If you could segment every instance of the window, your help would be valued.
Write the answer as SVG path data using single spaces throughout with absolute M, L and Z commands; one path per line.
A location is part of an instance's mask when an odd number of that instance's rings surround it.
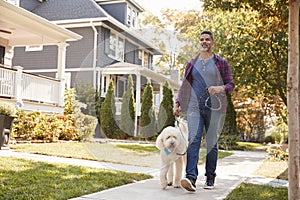
M 132 21 L 131 16 L 131 7 L 128 6 L 127 9 L 127 23 L 130 27 L 131 23 L 131 19 Z
M 26 52 L 33 51 L 43 51 L 43 45 L 36 45 L 34 46 L 26 46 L 25 49 Z
M 144 52 L 144 55 L 143 66 L 148 67 L 148 53 Z
M 118 38 L 118 44 L 117 59 L 119 60 L 123 60 L 124 56 L 124 39 L 120 38 Z
M 20 2 L 18 1 L 20 0 L 6 0 L 7 2 L 14 5 L 19 7 Z
M 141 60 L 142 60 L 143 56 L 143 52 L 144 51 L 140 50 L 138 52 L 138 59 Z
M 110 33 L 110 37 L 109 44 L 110 49 L 109 53 L 110 55 L 115 56 L 116 54 L 117 42 L 117 38 L 116 34 L 112 33 Z
M 137 23 L 136 21 L 137 21 L 138 12 L 129 6 L 127 8 L 127 25 L 130 27 L 136 27 Z
M 132 27 L 136 27 L 136 21 L 137 15 L 135 10 L 132 10 Z
M 5 49 L 5 47 L 4 46 L 0 46 L 0 64 L 3 65 L 4 65 Z
M 109 55 L 113 57 L 113 58 L 117 60 L 122 61 L 124 60 L 124 54 L 125 44 L 124 39 L 119 37 L 115 34 L 114 33 L 110 33 L 109 50 Z

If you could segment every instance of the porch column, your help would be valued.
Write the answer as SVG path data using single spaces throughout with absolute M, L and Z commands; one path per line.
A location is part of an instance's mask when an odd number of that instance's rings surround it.
M 160 92 L 159 97 L 160 97 L 159 101 L 159 105 L 162 101 L 163 97 L 163 83 L 158 84 L 160 85 Z
M 136 137 L 138 135 L 138 131 L 139 127 L 138 120 L 140 117 L 140 110 L 141 104 L 140 106 L 141 90 L 141 78 L 140 71 L 137 71 L 136 74 L 136 108 L 135 123 L 135 127 L 134 136 Z
M 65 73 L 66 55 L 66 47 L 69 45 L 66 43 L 59 43 L 57 44 L 58 48 L 58 52 L 57 71 L 58 78 L 60 81 L 58 100 L 59 98 L 58 102 L 59 106 L 64 106 L 64 99 L 65 81 Z
M 16 69 L 17 71 L 15 79 L 15 92 L 14 90 L 15 95 L 16 103 L 18 107 L 22 107 L 23 106 L 22 97 L 22 79 L 23 67 L 19 66 L 13 66 L 13 69 Z

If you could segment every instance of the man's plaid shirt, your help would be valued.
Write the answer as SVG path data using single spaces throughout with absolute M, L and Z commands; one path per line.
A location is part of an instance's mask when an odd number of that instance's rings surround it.
M 176 99 L 175 103 L 178 103 L 180 106 L 181 112 L 186 112 L 187 110 L 188 105 L 190 97 L 192 85 L 192 81 L 193 77 L 191 72 L 193 68 L 195 63 L 199 56 L 199 53 L 197 56 L 187 63 L 185 70 L 184 77 L 182 84 L 179 90 L 177 99 Z M 220 73 L 219 81 L 218 79 L 217 81 L 218 85 L 223 85 L 224 83 L 225 91 L 226 95 L 231 93 L 232 92 L 234 88 L 234 84 L 230 68 L 230 66 L 226 60 L 219 56 L 215 54 L 214 53 L 214 57 L 215 63 Z M 227 102 L 227 98 L 224 97 L 222 100 L 222 107 L 221 112 L 226 112 Z

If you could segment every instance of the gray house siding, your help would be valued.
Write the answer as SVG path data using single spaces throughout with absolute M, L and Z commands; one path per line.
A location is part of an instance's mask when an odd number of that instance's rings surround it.
M 127 8 L 127 4 L 125 3 L 113 3 L 115 4 L 107 5 L 101 5 L 102 8 L 109 14 L 120 22 L 124 24 L 126 24 L 126 20 Z
M 138 47 L 137 46 L 132 44 L 127 40 L 125 42 L 125 62 L 136 64 L 138 60 L 137 57 L 138 57 L 137 55 L 138 49 L 137 51 Z
M 93 55 L 94 37 L 94 33 L 91 27 L 86 27 L 84 28 L 76 28 L 68 29 L 78 34 L 83 36 L 84 37 L 80 40 L 75 42 L 70 42 L 70 46 L 67 47 L 67 51 L 66 68 L 89 68 L 93 67 Z
M 41 69 L 50 69 L 57 68 L 57 46 L 43 46 L 43 51 L 35 51 L 27 52 L 25 51 L 25 47 L 20 47 L 14 48 L 14 54 L 13 63 L 12 61 L 13 66 L 21 66 L 25 69 L 28 70 Z
M 71 72 L 71 87 L 75 87 L 77 85 L 83 84 L 87 84 L 91 85 L 93 84 L 92 80 L 93 82 L 93 72 L 91 71 L 85 71 L 83 72 Z
M 70 45 L 67 48 L 66 65 L 66 69 L 71 68 L 91 68 L 93 59 L 93 32 L 92 28 L 75 28 L 70 30 L 84 36 L 83 39 L 75 42 L 69 42 Z M 57 46 L 44 46 L 42 51 L 26 52 L 24 47 L 19 47 L 15 48 L 13 63 L 13 65 L 19 65 L 23 67 L 28 70 L 39 69 L 57 69 Z

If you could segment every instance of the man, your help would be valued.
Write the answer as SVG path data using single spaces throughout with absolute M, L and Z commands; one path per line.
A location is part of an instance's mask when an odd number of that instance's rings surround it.
M 212 52 L 212 49 L 214 45 L 214 39 L 213 34 L 209 31 L 202 31 L 200 35 L 200 50 L 196 57 L 186 64 L 184 79 L 178 93 L 174 108 L 174 114 L 177 118 L 181 112 L 186 113 L 189 132 L 189 144 L 187 152 L 187 156 L 186 177 L 181 180 L 181 186 L 185 189 L 192 192 L 196 192 L 196 182 L 198 175 L 198 167 L 199 151 L 202 137 L 203 129 L 205 129 L 206 150 L 207 150 L 206 156 L 205 171 L 206 181 L 204 187 L 206 189 L 213 189 L 215 180 L 218 154 L 218 143 L 217 145 L 218 135 L 222 114 L 226 113 L 226 95 L 232 92 L 234 88 L 234 84 L 231 72 L 230 67 L 226 60 Z

